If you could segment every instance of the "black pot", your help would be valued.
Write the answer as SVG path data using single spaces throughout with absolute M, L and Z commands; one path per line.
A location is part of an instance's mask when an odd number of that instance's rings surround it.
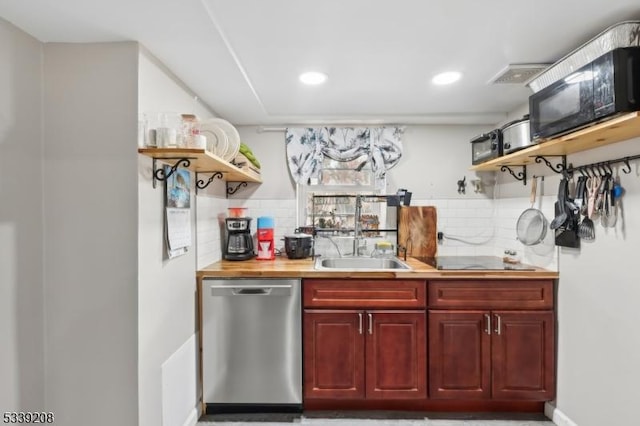
M 313 236 L 308 234 L 298 233 L 300 234 L 296 234 L 284 237 L 286 254 L 289 259 L 303 259 L 311 256 L 313 245 Z

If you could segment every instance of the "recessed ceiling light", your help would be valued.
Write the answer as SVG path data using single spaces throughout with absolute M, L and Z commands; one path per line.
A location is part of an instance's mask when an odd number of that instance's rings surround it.
M 445 85 L 453 83 L 459 80 L 462 76 L 461 72 L 453 71 L 449 71 L 438 74 L 432 78 L 432 83 L 438 85 Z
M 307 85 L 318 85 L 324 83 L 328 78 L 326 74 L 319 72 L 305 72 L 299 76 L 300 81 Z

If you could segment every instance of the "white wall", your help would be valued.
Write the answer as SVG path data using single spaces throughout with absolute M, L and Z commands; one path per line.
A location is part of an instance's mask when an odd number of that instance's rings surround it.
M 91 424 L 96 425 L 134 425 L 138 423 L 137 331 L 137 191 L 137 154 L 135 149 L 137 129 L 137 45 L 132 43 L 86 44 L 55 44 L 45 44 L 43 109 L 45 142 L 44 157 L 45 344 L 46 368 L 45 388 L 46 408 L 56 414 L 56 423 L 70 426 Z M 107 409 L 109 415 L 99 415 Z
M 2 344 L 0 357 L 0 412 L 44 410 L 43 294 L 42 213 L 43 178 L 42 173 L 42 114 L 41 107 L 42 85 L 42 47 L 41 43 L 0 18 L 0 114 L 0 198 L 4 200 L 0 204 L 0 340 Z
M 195 174 L 192 173 L 191 219 L 193 244 L 186 255 L 169 260 L 165 253 L 164 196 L 165 186 L 160 182 L 154 190 L 151 179 L 152 159 L 140 155 L 137 190 L 138 224 L 138 252 L 137 257 L 139 266 L 137 295 L 138 307 L 138 337 L 139 425 L 156 426 L 177 418 L 186 421 L 196 410 L 197 390 L 194 386 L 196 373 L 193 362 L 186 361 L 196 359 L 196 347 L 186 342 L 196 341 L 196 288 L 195 273 L 197 266 L 197 249 L 208 245 L 204 239 L 216 239 L 211 235 L 205 234 L 202 241 L 196 242 L 196 210 L 200 216 L 216 215 L 218 202 L 214 200 L 221 196 L 223 185 L 218 181 L 201 196 L 195 197 Z M 194 94 L 144 50 L 139 57 L 139 112 L 170 111 L 181 113 L 195 113 L 201 120 L 213 115 L 205 106 L 194 100 Z M 163 391 L 188 397 L 183 399 L 163 398 Z M 136 140 L 130 139 L 130 149 L 135 152 Z M 223 197 L 218 203 L 226 208 L 226 201 Z M 202 209 L 195 205 L 204 198 Z M 191 400 L 190 407 L 185 405 L 185 400 Z

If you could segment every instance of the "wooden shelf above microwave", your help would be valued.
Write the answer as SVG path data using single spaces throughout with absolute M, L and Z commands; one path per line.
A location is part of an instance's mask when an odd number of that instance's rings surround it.
M 629 113 L 559 137 L 545 141 L 533 146 L 471 167 L 472 171 L 497 171 L 504 165 L 511 166 L 533 164 L 537 156 L 556 156 L 567 155 L 607 145 L 640 136 L 640 112 Z
M 184 159 L 188 159 L 190 164 L 187 168 L 192 171 L 200 173 L 208 173 L 219 172 L 223 174 L 222 179 L 231 182 L 245 182 L 262 183 L 261 177 L 250 170 L 243 170 L 208 151 L 203 149 L 187 148 L 138 148 L 139 153 L 161 161 L 172 166 L 179 160 Z

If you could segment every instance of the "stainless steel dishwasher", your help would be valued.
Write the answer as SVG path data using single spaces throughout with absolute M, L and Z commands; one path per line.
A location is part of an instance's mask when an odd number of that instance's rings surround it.
M 302 351 L 301 310 L 301 279 L 202 279 L 202 335 L 203 395 L 207 413 L 259 411 L 300 411 L 302 407 Z

